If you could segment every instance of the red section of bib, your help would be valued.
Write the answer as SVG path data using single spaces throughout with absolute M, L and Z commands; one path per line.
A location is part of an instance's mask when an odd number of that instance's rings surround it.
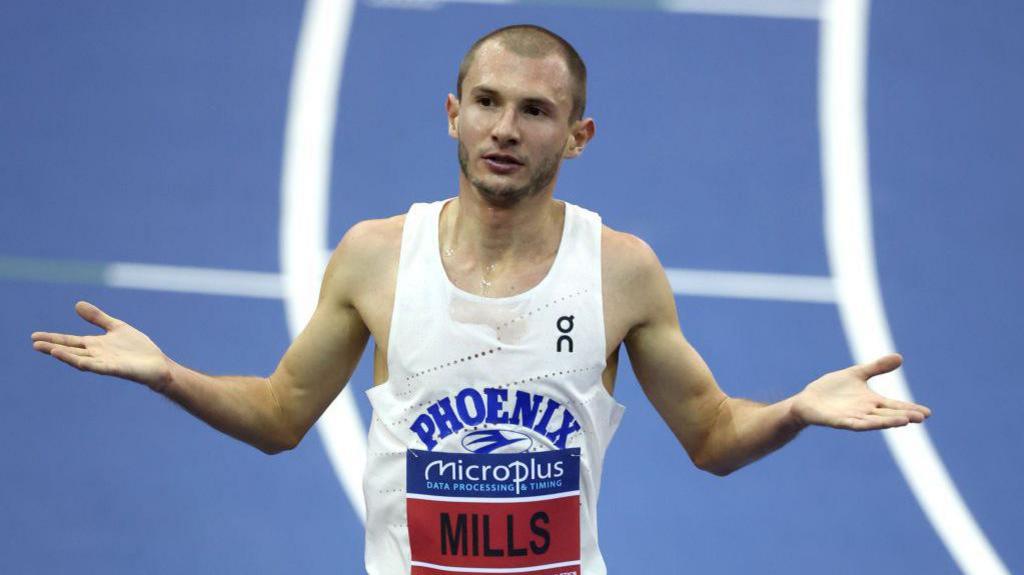
M 519 568 L 575 561 L 580 560 L 579 495 L 525 502 L 513 500 L 498 502 L 441 501 L 407 498 L 407 507 L 412 561 L 454 567 L 500 568 Z M 577 566 L 550 570 L 521 572 L 550 574 L 576 573 Z

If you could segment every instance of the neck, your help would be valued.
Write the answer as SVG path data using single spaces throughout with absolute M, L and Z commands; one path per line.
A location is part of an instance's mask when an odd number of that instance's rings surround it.
M 456 250 L 480 264 L 491 265 L 513 260 L 543 258 L 552 254 L 557 250 L 564 221 L 564 205 L 554 200 L 550 190 L 522 200 L 513 206 L 499 207 L 488 204 L 472 186 L 460 186 L 460 193 L 457 199 L 446 207 L 441 222 L 442 249 Z

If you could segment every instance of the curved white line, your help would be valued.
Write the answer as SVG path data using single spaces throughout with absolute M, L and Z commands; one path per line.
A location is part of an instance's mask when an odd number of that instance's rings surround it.
M 316 306 L 319 284 L 327 261 L 325 256 L 331 243 L 328 239 L 328 199 L 335 118 L 341 72 L 356 0 L 310 0 L 306 6 L 297 47 L 291 82 L 283 158 L 280 233 L 280 259 L 283 277 L 287 322 L 292 339 L 306 326 Z M 365 507 L 361 483 L 366 460 L 366 431 L 349 385 L 344 390 L 318 421 L 317 426 L 328 455 L 342 486 L 358 517 L 365 522 Z
M 826 242 L 841 318 L 855 361 L 868 362 L 895 349 L 882 301 L 875 263 L 870 202 L 866 137 L 865 88 L 869 0 L 832 0 L 824 7 L 821 27 L 819 69 L 819 107 L 821 131 Z M 932 525 L 962 571 L 971 575 L 1009 575 L 1008 571 L 977 524 L 956 488 L 923 424 L 883 431 L 883 436 L 899 468 Z M 872 387 L 886 395 L 908 401 L 913 399 L 902 370 L 872 379 Z

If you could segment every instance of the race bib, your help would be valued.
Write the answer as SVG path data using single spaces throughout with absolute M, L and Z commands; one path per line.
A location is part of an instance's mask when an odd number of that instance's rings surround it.
M 559 450 L 508 454 L 447 453 L 410 449 L 407 453 L 407 511 L 413 575 L 479 575 L 498 573 L 541 575 L 580 575 L 580 552 L 579 447 Z

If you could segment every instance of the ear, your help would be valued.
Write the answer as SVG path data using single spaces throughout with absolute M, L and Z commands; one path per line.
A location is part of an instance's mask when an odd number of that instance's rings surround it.
M 446 100 L 445 105 L 448 121 L 448 133 L 453 139 L 458 139 L 458 118 L 460 106 L 460 102 L 453 94 L 449 93 Z
M 574 123 L 566 144 L 563 154 L 563 158 L 574 158 L 580 155 L 586 146 L 596 133 L 596 124 L 592 118 L 584 118 Z

